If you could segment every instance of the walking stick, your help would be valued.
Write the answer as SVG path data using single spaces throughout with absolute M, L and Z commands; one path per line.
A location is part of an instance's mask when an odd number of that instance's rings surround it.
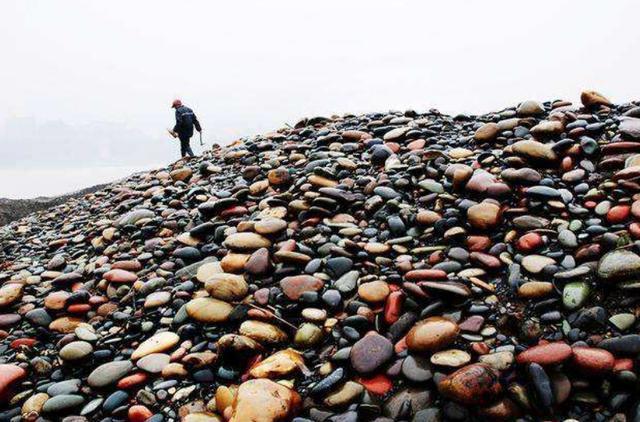
M 199 135 L 200 143 L 201 146 L 204 146 L 202 139 L 202 135 L 201 131 L 199 131 Z

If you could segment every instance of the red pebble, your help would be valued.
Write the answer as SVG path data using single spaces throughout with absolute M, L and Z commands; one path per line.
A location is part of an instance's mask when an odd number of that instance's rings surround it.
M 422 150 L 426 144 L 426 141 L 423 139 L 417 139 L 407 144 L 407 148 L 411 150 Z
M 246 207 L 240 206 L 234 206 L 224 210 L 219 215 L 223 218 L 239 216 L 246 214 L 248 211 Z
M 490 248 L 491 244 L 491 240 L 485 236 L 468 236 L 466 240 L 466 245 L 470 252 L 478 251 L 476 252 L 484 251 Z
M 13 340 L 10 344 L 11 349 L 16 349 L 23 346 L 26 347 L 30 347 L 39 342 L 35 339 L 31 338 L 21 338 L 19 339 Z
M 430 269 L 420 269 L 418 270 L 413 270 L 406 273 L 405 276 L 406 280 L 412 281 L 431 280 L 447 280 L 447 274 L 444 270 Z
M 516 243 L 516 247 L 523 252 L 528 252 L 533 251 L 537 249 L 543 245 L 543 240 L 542 236 L 535 232 L 531 232 L 519 237 Z
M 441 262 L 445 259 L 445 256 L 444 251 L 436 251 L 429 255 L 428 262 L 431 265 L 435 265 Z
M 117 384 L 117 388 L 121 389 L 125 389 L 133 387 L 141 384 L 146 382 L 149 377 L 146 373 L 142 372 L 137 372 L 133 374 L 121 379 Z
M 552 342 L 554 343 L 541 344 L 532 347 L 522 352 L 516 357 L 516 361 L 520 364 L 536 363 L 545 366 L 554 365 L 563 362 L 572 356 L 572 349 L 568 344 L 561 342 Z
M 612 224 L 618 224 L 623 222 L 627 220 L 631 213 L 631 206 L 627 205 L 618 205 L 613 207 L 608 211 L 607 216 L 607 221 Z
M 153 413 L 146 407 L 142 405 L 135 405 L 130 407 L 128 413 L 128 422 L 143 422 L 153 416 Z
M 118 269 L 114 269 L 105 273 L 103 276 L 104 279 L 112 283 L 131 283 L 135 282 L 138 278 L 136 274 L 125 270 Z
M 393 291 L 387 298 L 385 306 L 384 317 L 386 324 L 390 325 L 397 321 L 401 315 L 403 299 L 404 299 L 404 293 L 400 291 Z
M 392 381 L 386 376 L 382 374 L 378 374 L 370 378 L 356 378 L 356 381 L 365 387 L 367 391 L 373 394 L 380 395 L 384 395 L 392 389 L 393 385 Z
M 86 313 L 91 310 L 91 305 L 87 304 L 73 304 L 68 307 L 67 310 L 70 313 L 78 314 L 82 314 Z
M 492 255 L 486 253 L 480 252 L 471 252 L 469 257 L 471 261 L 478 264 L 483 267 L 490 269 L 495 269 L 500 268 L 502 264 L 500 260 L 496 257 Z
M 247 312 L 247 316 L 253 318 L 265 320 L 269 320 L 272 319 L 273 314 L 266 310 L 258 309 L 249 309 Z
M 573 356 L 572 360 L 575 365 L 582 370 L 590 374 L 604 374 L 609 372 L 614 368 L 615 360 L 614 356 L 608 351 L 600 348 L 580 347 L 573 347 Z
M 26 376 L 26 371 L 20 367 L 16 365 L 12 364 L 0 364 L 0 404 L 9 398 L 15 385 Z
M 637 239 L 640 238 L 640 224 L 635 222 L 629 225 L 629 231 L 633 238 Z

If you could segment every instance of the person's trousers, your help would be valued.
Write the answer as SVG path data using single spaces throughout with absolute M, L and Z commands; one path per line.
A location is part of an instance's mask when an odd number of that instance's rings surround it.
M 181 148 L 181 154 L 183 158 L 187 155 L 192 156 L 193 158 L 194 154 L 190 146 L 190 137 L 181 135 L 179 135 L 179 137 Z

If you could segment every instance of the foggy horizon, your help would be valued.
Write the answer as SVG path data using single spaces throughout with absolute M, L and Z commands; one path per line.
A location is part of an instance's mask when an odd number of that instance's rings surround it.
M 0 101 L 0 178 L 12 182 L 0 184 L 0 196 L 21 197 L 56 194 L 84 187 L 92 180 L 72 173 L 90 168 L 121 168 L 100 176 L 99 183 L 125 176 L 132 168 L 143 169 L 171 163 L 179 157 L 178 144 L 165 133 L 175 123 L 170 104 L 175 97 L 194 109 L 202 124 L 204 141 L 226 144 L 238 138 L 268 132 L 308 116 L 436 108 L 446 114 L 481 114 L 512 106 L 530 98 L 541 101 L 564 99 L 578 103 L 581 90 L 594 88 L 617 104 L 640 99 L 640 85 L 635 83 L 637 31 L 634 20 L 640 4 L 632 1 L 602 2 L 541 1 L 523 13 L 506 1 L 429 3 L 415 1 L 298 3 L 290 0 L 270 2 L 248 1 L 220 4 L 198 1 L 176 3 L 153 1 L 96 3 L 73 0 L 62 3 L 42 1 L 12 2 L 4 6 L 1 44 L 8 66 L 2 67 L 2 97 Z M 191 143 L 196 152 L 201 151 L 196 134 Z

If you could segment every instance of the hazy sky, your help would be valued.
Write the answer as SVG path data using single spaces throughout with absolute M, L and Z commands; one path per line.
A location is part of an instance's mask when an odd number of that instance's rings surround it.
M 227 142 L 241 136 L 265 132 L 309 115 L 406 109 L 480 113 L 511 105 L 525 99 L 578 99 L 582 88 L 597 89 L 618 103 L 640 98 L 638 78 L 640 38 L 639 0 L 591 1 L 375 1 L 277 1 L 173 1 L 3 0 L 0 9 L 0 148 L 0 196 L 14 194 L 23 184 L 25 193 L 84 186 L 84 179 L 54 187 L 27 173 L 34 168 L 61 169 L 101 166 L 152 166 L 175 160 L 178 150 L 163 131 L 174 123 L 170 102 L 176 96 L 194 108 L 204 126 L 205 140 Z M 1 171 L 25 172 L 8 186 Z

